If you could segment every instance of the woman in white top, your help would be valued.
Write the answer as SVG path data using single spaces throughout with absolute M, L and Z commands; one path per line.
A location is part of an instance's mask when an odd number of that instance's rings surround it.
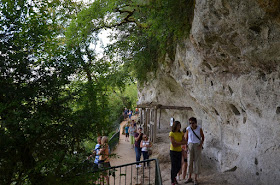
M 151 141 L 149 141 L 148 136 L 144 134 L 143 137 L 142 141 L 141 141 L 140 145 L 144 160 L 150 159 L 149 158 L 149 154 L 148 152 L 150 148 L 152 145 Z M 149 167 L 149 162 L 147 162 L 147 166 Z M 146 164 L 144 162 L 144 168 Z

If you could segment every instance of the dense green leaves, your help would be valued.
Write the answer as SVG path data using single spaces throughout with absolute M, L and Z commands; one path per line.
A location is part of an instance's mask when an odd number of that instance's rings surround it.
M 14 182 L 21 184 L 60 184 L 61 176 L 70 170 L 70 169 L 85 156 L 73 155 L 73 152 L 81 150 L 79 143 L 83 138 L 88 138 L 91 133 L 88 129 L 91 125 L 89 121 L 79 124 L 80 120 L 72 110 L 70 106 L 74 94 L 67 87 L 69 83 L 69 78 L 76 70 L 75 56 L 65 49 L 61 35 L 63 26 L 67 24 L 53 15 L 55 10 L 56 16 L 62 17 L 58 10 L 63 7 L 58 0 L 51 3 L 48 1 L 0 1 L 0 14 L 1 14 L 0 25 L 1 29 L 0 34 L 0 68 L 1 72 L 0 77 L 0 150 L 1 154 L 0 169 L 0 184 L 10 184 Z
M 27 0 L 1 0 L 0 5 L 0 131 L 0 184 L 72 184 L 76 182 L 85 185 L 88 181 L 88 174 L 79 169 L 81 176 L 76 176 L 75 166 L 83 161 L 90 150 L 84 147 L 84 143 L 88 143 L 98 135 L 107 135 L 112 132 L 114 124 L 124 107 L 134 108 L 137 97 L 135 78 L 140 82 L 147 80 L 147 72 L 156 71 L 160 62 L 167 52 L 171 58 L 174 53 L 175 41 L 187 35 L 193 7 L 193 1 L 187 0 L 146 1 L 142 0 L 96 0 L 88 6 L 69 0 L 58 1 L 40 0 L 31 1 Z M 107 45 L 103 54 L 99 49 L 99 33 L 105 30 L 111 30 L 112 44 Z
M 115 41 L 112 45 L 108 46 L 106 54 L 109 55 L 111 60 L 118 60 L 119 64 L 129 73 L 129 72 L 141 82 L 146 81 L 148 72 L 155 72 L 160 62 L 164 60 L 166 53 L 173 61 L 175 52 L 176 44 L 181 39 L 188 36 L 190 28 L 190 22 L 192 18 L 194 4 L 194 0 L 180 0 L 174 1 L 170 0 L 162 1 L 113 1 L 107 0 L 109 1 L 99 1 L 97 6 L 94 2 L 90 8 L 78 15 L 76 21 L 71 22 L 71 26 L 68 31 L 68 35 L 83 34 L 87 39 L 92 37 L 92 33 L 97 33 L 104 28 L 110 28 L 114 31 L 110 37 Z

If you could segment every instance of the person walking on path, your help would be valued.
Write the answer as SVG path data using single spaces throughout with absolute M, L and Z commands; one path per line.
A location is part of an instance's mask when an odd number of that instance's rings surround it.
M 137 107 L 135 110 L 135 115 L 138 115 L 139 113 L 139 109 Z
M 149 152 L 151 145 L 152 147 L 152 142 L 150 141 L 149 140 L 147 135 L 143 134 L 143 138 L 140 144 L 141 149 L 143 157 L 143 160 L 145 160 L 149 159 L 149 155 L 148 150 Z M 147 167 L 149 167 L 149 162 L 147 162 Z M 146 163 L 144 163 L 144 168 L 146 165 Z
M 125 108 L 123 113 L 124 119 L 125 121 L 128 116 L 128 110 L 129 109 Z
M 203 131 L 201 127 L 197 125 L 197 119 L 193 117 L 192 116 L 189 120 L 190 126 L 187 127 L 186 132 L 186 139 L 188 143 L 188 152 L 189 150 L 188 157 L 188 166 L 187 171 L 188 175 L 188 179 L 185 183 L 192 182 L 192 178 L 191 178 L 193 171 L 195 175 L 194 184 L 195 185 L 199 184 L 198 183 L 198 176 L 201 172 L 201 153 L 204 140 L 204 135 Z
M 125 141 L 127 141 L 128 143 L 129 139 L 129 126 L 127 123 L 125 126 Z
M 173 125 L 172 126 L 172 130 L 169 134 L 170 142 L 171 140 L 170 149 L 171 167 L 171 184 L 173 185 L 178 184 L 176 177 L 181 168 L 182 152 L 181 144 L 182 145 L 188 144 L 187 143 L 186 139 L 185 141 L 184 133 L 180 131 L 181 127 L 181 123 L 179 121 L 175 121 Z
M 129 109 L 128 113 L 129 119 L 130 121 L 133 113 L 131 109 Z
M 142 140 L 143 136 L 142 129 L 140 126 L 138 129 L 138 132 L 135 133 L 135 148 L 136 158 L 136 162 L 138 162 L 140 161 L 141 157 L 141 149 L 140 144 Z M 138 163 L 136 164 L 136 168 L 137 168 L 142 166 Z
M 134 148 L 135 140 L 135 136 L 134 138 L 136 130 L 136 126 L 133 125 L 135 124 L 131 123 L 129 129 L 130 142 L 132 146 L 132 148 Z
M 136 120 L 132 120 L 133 127 L 134 125 L 136 128 L 137 125 L 135 121 Z

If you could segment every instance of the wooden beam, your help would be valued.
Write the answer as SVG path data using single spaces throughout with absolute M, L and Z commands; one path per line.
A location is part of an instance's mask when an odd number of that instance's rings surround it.
M 155 107 L 156 108 L 162 106 L 160 104 L 156 104 L 153 103 L 149 104 L 140 104 L 135 107 L 140 108 L 151 108 Z
M 183 110 L 194 110 L 190 107 L 176 106 L 161 106 L 160 109 L 170 109 Z
M 185 110 L 194 110 L 190 107 L 180 106 L 169 106 L 158 104 L 152 103 L 150 104 L 141 104 L 137 105 L 137 108 L 148 108 L 163 109 L 170 109 Z

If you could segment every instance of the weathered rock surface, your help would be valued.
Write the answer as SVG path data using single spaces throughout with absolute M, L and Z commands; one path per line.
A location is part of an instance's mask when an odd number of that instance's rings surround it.
M 148 103 L 152 102 L 167 105 L 189 106 L 193 108 L 193 112 L 175 111 L 163 111 L 161 119 L 161 129 L 169 128 L 169 120 L 171 115 L 186 125 L 187 117 L 194 116 L 201 120 L 206 137 L 204 155 L 208 158 L 207 162 L 216 167 L 218 171 L 223 172 L 231 170 L 240 180 L 240 184 L 274 184 L 280 181 L 280 163 L 278 162 L 280 154 L 280 36 L 280 2 L 276 0 L 207 0 L 205 1 L 196 1 L 190 37 L 177 46 L 175 61 L 171 61 L 168 57 L 162 64 L 155 79 L 149 82 L 139 89 L 139 103 Z

